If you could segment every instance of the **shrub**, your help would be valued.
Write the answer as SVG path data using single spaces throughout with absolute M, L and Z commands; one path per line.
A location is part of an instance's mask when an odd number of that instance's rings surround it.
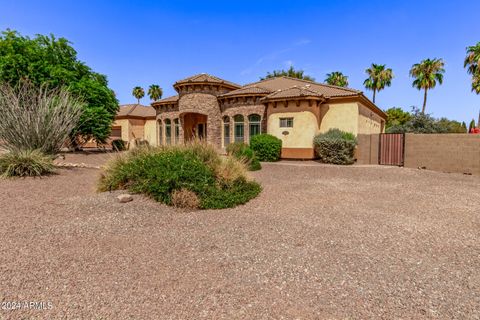
M 200 202 L 198 196 L 193 192 L 187 189 L 183 188 L 181 189 L 172 191 L 172 197 L 171 195 L 172 200 L 172 204 L 173 206 L 178 208 L 195 209 L 199 208 Z
M 357 142 L 355 136 L 351 133 L 342 131 L 338 129 L 330 129 L 328 132 L 317 135 L 314 139 L 314 147 L 316 152 L 322 161 L 326 163 L 339 164 L 353 164 L 354 160 L 354 152 Z
M 111 142 L 112 148 L 113 150 L 118 151 L 124 151 L 126 149 L 126 145 L 125 141 L 124 141 L 120 139 L 116 139 Z
M 192 192 L 199 198 L 199 208 L 223 208 L 232 207 L 246 202 L 260 193 L 260 187 L 256 182 L 248 181 L 245 175 L 245 167 L 237 161 L 228 157 L 224 160 L 216 153 L 214 148 L 203 144 L 191 144 L 184 146 L 173 146 L 154 148 L 148 147 L 138 148 L 118 156 L 106 166 L 99 182 L 98 191 L 105 191 L 119 189 L 128 189 L 132 192 L 145 194 L 163 203 L 171 205 L 179 205 L 182 201 L 180 196 L 185 194 L 186 190 Z M 184 190 L 181 194 L 179 190 Z
M 2 118 L 0 122 L 0 139 L 8 150 L 38 150 L 44 153 L 51 154 L 57 153 L 77 125 L 82 113 L 83 103 L 74 97 L 65 89 L 59 89 L 51 90 L 44 86 L 37 87 L 25 79 L 16 88 L 6 84 L 0 85 L 0 113 Z
M 271 162 L 280 160 L 282 145 L 282 140 L 269 134 L 259 134 L 251 137 L 250 146 L 260 161 L 264 161 Z
M 51 156 L 46 155 L 38 150 L 28 150 L 24 151 L 10 151 L 0 156 L 0 174 L 4 177 L 15 177 L 38 176 L 46 175 L 53 173 L 54 169 L 53 160 Z
M 252 149 L 246 144 L 241 142 L 236 142 L 228 145 L 227 148 L 227 154 L 232 156 L 238 159 L 243 162 L 245 162 L 249 170 L 252 171 L 261 170 L 261 165 L 256 155 Z

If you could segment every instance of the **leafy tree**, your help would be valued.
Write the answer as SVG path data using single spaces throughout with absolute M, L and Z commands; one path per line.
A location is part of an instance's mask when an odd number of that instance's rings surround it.
M 84 109 L 78 125 L 71 133 L 72 141 L 86 141 L 93 138 L 100 143 L 104 143 L 109 136 L 113 120 L 118 109 L 118 102 L 112 90 L 108 88 L 108 84 L 106 76 L 92 71 L 86 64 L 78 60 L 77 53 L 66 38 L 56 38 L 52 35 L 37 35 L 33 38 L 22 36 L 17 32 L 8 29 L 0 34 L 0 82 L 4 82 L 14 86 L 18 84 L 23 77 L 38 86 L 45 85 L 52 89 L 64 87 L 74 96 L 83 100 L 84 104 Z
M 343 87 L 347 87 L 348 85 L 348 77 L 346 76 L 341 72 L 335 71 L 336 72 L 328 73 L 326 76 L 325 82 L 329 84 L 329 85 L 333 85 Z
M 473 128 L 474 129 L 476 126 L 475 121 L 476 120 L 472 119 L 469 125 L 468 132 L 471 132 Z
M 444 131 L 448 133 L 466 133 L 467 131 L 466 127 L 464 122 L 463 124 L 455 120 L 450 120 L 446 118 L 440 118 L 437 122 L 440 127 Z
M 467 128 L 466 124 L 463 120 L 462 125 L 463 132 L 468 132 L 467 129 Z
M 162 88 L 159 85 L 151 84 L 148 90 L 148 94 L 151 100 L 155 101 L 160 99 L 162 97 L 163 93 L 163 92 Z
M 305 75 L 303 70 L 295 70 L 292 65 L 288 70 L 274 70 L 271 74 L 269 71 L 265 77 L 261 77 L 260 80 L 263 80 L 276 77 L 288 76 L 289 77 L 301 79 L 310 81 L 314 81 L 316 80 L 312 77 L 307 75 Z
M 404 126 L 411 118 L 411 114 L 408 112 L 404 111 L 400 108 L 396 107 L 393 107 L 388 109 L 384 112 L 387 114 L 386 129 L 387 129 L 394 126 Z
M 480 94 L 480 69 L 479 65 L 480 61 L 480 41 L 475 46 L 471 46 L 467 47 L 467 55 L 464 62 L 464 67 L 467 68 L 467 72 L 472 76 L 472 90 L 478 94 Z
M 386 65 L 372 64 L 370 68 L 366 69 L 366 74 L 367 72 L 368 78 L 364 82 L 366 89 L 373 91 L 373 101 L 375 104 L 376 93 L 382 90 L 386 87 L 391 87 L 391 82 L 394 76 L 392 69 L 386 67 Z
M 137 100 L 137 104 L 140 104 L 140 99 L 144 97 L 145 95 L 144 89 L 142 87 L 138 86 L 137 86 L 132 89 L 132 94 Z
M 434 88 L 437 83 L 442 84 L 443 82 L 443 74 L 445 73 L 444 64 L 444 60 L 435 58 L 433 59 L 427 59 L 423 60 L 419 63 L 413 65 L 410 71 L 410 76 L 416 79 L 412 82 L 412 86 L 420 90 L 424 89 L 424 99 L 422 109 L 422 113 L 426 112 L 425 111 L 427 98 L 427 91 Z

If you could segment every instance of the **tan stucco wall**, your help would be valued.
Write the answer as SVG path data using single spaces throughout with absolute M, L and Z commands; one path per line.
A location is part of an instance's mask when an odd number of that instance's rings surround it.
M 157 131 L 156 120 L 147 120 L 145 121 L 144 130 L 144 139 L 148 141 L 151 146 L 156 146 L 157 144 L 157 137 L 158 133 Z
M 129 141 L 130 139 L 130 129 L 129 120 L 127 119 L 122 119 L 120 120 L 115 120 L 113 124 L 114 127 L 117 126 L 121 127 L 121 139 L 124 141 Z
M 367 107 L 358 102 L 358 110 L 359 114 L 358 121 L 358 130 L 357 134 L 376 134 L 381 133 L 383 129 L 382 118 Z
M 318 130 L 318 124 L 317 117 L 311 111 L 299 111 L 297 112 L 277 112 L 269 115 L 267 122 L 267 132 L 282 140 L 282 148 L 313 148 L 313 139 Z M 287 118 L 292 116 L 293 120 L 293 128 L 280 128 L 280 118 Z M 283 134 L 284 132 L 288 132 L 288 134 Z
M 321 105 L 320 110 L 321 117 L 320 128 L 320 132 L 324 133 L 333 128 L 337 128 L 343 131 L 350 132 L 357 135 L 359 131 L 358 129 L 359 119 L 359 111 L 358 104 L 354 102 L 347 103 L 335 103 L 325 104 Z

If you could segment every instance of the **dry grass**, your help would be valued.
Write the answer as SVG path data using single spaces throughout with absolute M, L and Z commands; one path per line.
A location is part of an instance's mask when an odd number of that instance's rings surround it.
M 54 172 L 54 166 L 52 157 L 45 154 L 38 150 L 22 150 L 20 151 L 13 151 L 0 155 L 0 175 L 3 177 L 15 177 L 40 176 L 50 174 Z
M 197 195 L 193 192 L 187 189 L 183 188 L 182 189 L 173 191 L 173 192 L 171 196 L 172 205 L 177 208 L 190 209 L 198 209 L 200 205 L 200 201 Z

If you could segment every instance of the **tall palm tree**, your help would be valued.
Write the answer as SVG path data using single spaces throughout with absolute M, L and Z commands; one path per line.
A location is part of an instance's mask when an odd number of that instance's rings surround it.
M 464 62 L 464 67 L 467 68 L 467 72 L 472 75 L 472 90 L 478 94 L 480 94 L 480 41 L 475 46 L 471 46 L 467 47 L 467 55 Z
M 142 87 L 138 86 L 137 86 L 133 88 L 132 94 L 137 100 L 137 104 L 140 104 L 140 99 L 144 97 L 145 95 L 144 89 Z
M 391 82 L 394 76 L 391 68 L 386 68 L 386 65 L 372 64 L 371 67 L 366 70 L 368 77 L 364 82 L 366 89 L 373 91 L 373 101 L 375 104 L 376 93 L 382 90 L 386 87 L 391 86 Z
M 419 63 L 413 65 L 410 71 L 410 76 L 416 79 L 412 82 L 412 86 L 420 90 L 424 89 L 424 99 L 422 109 L 422 114 L 426 113 L 425 112 L 427 97 L 427 93 L 429 89 L 433 89 L 437 83 L 442 84 L 443 82 L 443 74 L 445 73 L 444 64 L 444 60 L 435 58 L 433 59 L 427 59 L 423 60 Z
M 163 92 L 162 88 L 159 85 L 151 84 L 148 90 L 148 94 L 151 100 L 155 101 L 160 99 L 162 97 L 163 93 Z
M 326 74 L 326 77 L 325 82 L 330 85 L 333 85 L 343 87 L 347 87 L 348 85 L 348 77 L 346 76 L 341 72 L 336 71 L 331 73 Z

